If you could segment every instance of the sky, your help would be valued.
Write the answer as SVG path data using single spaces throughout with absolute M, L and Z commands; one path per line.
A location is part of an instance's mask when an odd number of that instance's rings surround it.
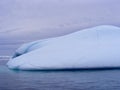
M 87 28 L 96 26 L 101 25 L 111 25 L 120 26 L 120 0 L 0 0 L 0 55 L 4 54 L 8 54 L 11 55 L 14 51 L 17 48 L 22 44 L 28 42 L 41 39 L 44 38 L 54 37 L 70 33 L 81 30 Z

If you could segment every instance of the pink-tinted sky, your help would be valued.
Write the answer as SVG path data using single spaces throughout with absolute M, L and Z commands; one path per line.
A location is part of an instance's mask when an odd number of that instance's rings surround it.
M 0 40 L 1 42 L 0 47 L 1 51 L 2 49 L 7 47 L 9 49 L 9 45 L 7 44 L 8 46 L 5 46 L 5 43 L 15 43 L 17 40 L 17 45 L 15 44 L 13 45 L 18 46 L 18 40 L 21 44 L 21 42 L 26 42 L 41 39 L 41 38 L 52 37 L 65 34 L 83 29 L 84 28 L 92 27 L 97 25 L 101 25 L 105 24 L 110 25 L 115 25 L 120 26 L 120 0 L 0 0 Z M 10 46 L 10 47 L 14 47 L 15 46 Z

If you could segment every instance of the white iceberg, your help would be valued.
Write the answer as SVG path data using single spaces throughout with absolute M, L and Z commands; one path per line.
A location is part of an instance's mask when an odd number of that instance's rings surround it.
M 75 69 L 100 68 L 119 67 L 120 67 L 120 28 L 115 26 L 105 25 L 101 25 L 103 26 L 97 26 L 93 28 L 82 30 L 79 31 L 74 33 L 63 36 L 58 37 L 54 38 L 46 39 L 33 42 L 26 44 L 25 44 L 22 46 L 16 51 L 14 56 L 8 61 L 7 66 L 11 69 L 30 70 L 40 70 L 59 69 Z

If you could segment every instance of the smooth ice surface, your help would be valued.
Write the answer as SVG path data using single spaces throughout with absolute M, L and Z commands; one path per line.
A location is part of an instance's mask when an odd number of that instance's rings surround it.
M 56 69 L 76 69 L 81 68 L 79 69 L 86 68 L 103 68 L 116 67 L 120 67 L 120 28 L 118 27 L 107 25 L 101 25 L 103 26 L 98 26 L 91 28 L 82 30 L 74 33 L 59 37 L 46 39 L 41 40 L 29 43 L 22 46 L 17 50 L 16 51 L 13 57 L 14 58 L 11 58 L 7 64 L 9 68 L 13 69 L 30 70 L 37 70 Z

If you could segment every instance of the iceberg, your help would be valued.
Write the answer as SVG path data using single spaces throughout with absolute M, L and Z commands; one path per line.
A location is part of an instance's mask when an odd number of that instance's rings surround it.
M 55 70 L 62 69 L 84 69 L 99 68 L 103 68 L 120 67 L 120 28 L 115 26 L 109 25 L 100 25 L 102 26 L 97 26 L 95 27 L 82 30 L 67 35 L 51 38 L 40 40 L 25 44 L 18 48 L 12 58 L 8 61 L 7 65 L 10 69 L 29 70 L 48 70 L 57 69 Z

